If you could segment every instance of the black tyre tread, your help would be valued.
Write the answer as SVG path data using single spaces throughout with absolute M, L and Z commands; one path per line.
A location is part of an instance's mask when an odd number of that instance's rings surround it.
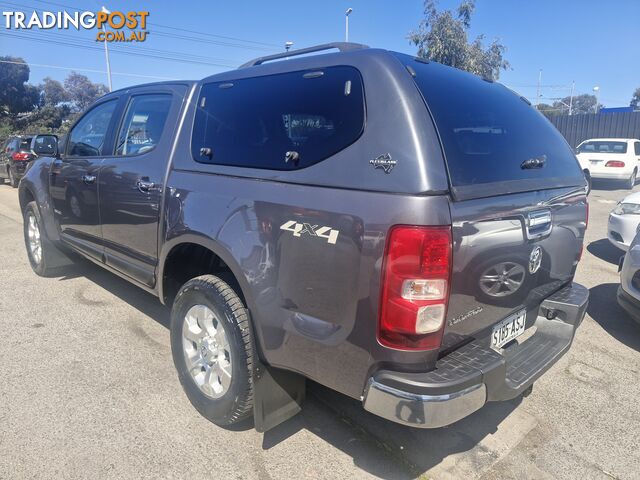
M 248 380 L 246 388 L 238 396 L 238 402 L 236 403 L 234 411 L 229 414 L 225 423 L 229 425 L 240 421 L 252 415 L 254 402 L 254 387 L 253 383 L 254 365 L 254 346 L 248 311 L 234 289 L 221 279 L 213 275 L 203 275 L 189 280 L 180 290 L 175 300 L 181 297 L 183 290 L 191 287 L 203 289 L 214 289 L 224 299 L 230 310 L 240 331 L 243 344 L 244 360 L 246 364 Z

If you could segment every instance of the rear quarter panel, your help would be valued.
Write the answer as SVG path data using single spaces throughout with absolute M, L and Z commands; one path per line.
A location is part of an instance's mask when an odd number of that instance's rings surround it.
M 379 346 L 376 336 L 381 266 L 387 231 L 394 224 L 443 225 L 450 224 L 448 201 L 445 196 L 408 196 L 304 186 L 202 173 L 173 171 L 170 177 L 167 204 L 167 234 L 161 257 L 165 257 L 173 246 L 187 238 L 209 246 L 222 257 L 238 278 L 250 311 L 261 354 L 269 364 L 295 371 L 357 399 L 371 370 L 385 364 L 397 364 L 408 370 L 424 371 L 434 364 L 437 352 L 406 352 L 393 350 Z M 339 231 L 335 244 L 322 236 L 300 231 L 299 236 L 281 226 L 291 222 L 309 225 L 317 231 L 324 226 Z

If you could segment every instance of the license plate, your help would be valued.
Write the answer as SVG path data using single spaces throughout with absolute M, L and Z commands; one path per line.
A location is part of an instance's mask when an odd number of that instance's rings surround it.
M 590 160 L 590 163 L 593 165 L 597 165 L 603 162 L 603 160 Z
M 494 327 L 491 338 L 491 346 L 494 348 L 499 348 L 521 335 L 525 331 L 526 311 L 523 310 L 509 316 Z

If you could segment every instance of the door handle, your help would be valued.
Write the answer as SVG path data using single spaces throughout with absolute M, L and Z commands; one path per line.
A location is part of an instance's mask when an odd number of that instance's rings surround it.
M 90 175 L 86 174 L 82 176 L 82 180 L 86 185 L 90 185 L 96 182 L 96 176 L 94 175 Z
M 140 179 L 138 179 L 136 183 L 136 185 L 138 189 L 141 193 L 148 193 L 152 191 L 156 191 L 160 190 L 160 186 L 152 182 Z

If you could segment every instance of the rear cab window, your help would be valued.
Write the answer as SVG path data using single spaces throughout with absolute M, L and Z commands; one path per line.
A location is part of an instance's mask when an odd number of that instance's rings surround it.
M 33 137 L 25 137 L 20 139 L 19 150 L 22 151 L 29 151 L 30 149 L 31 142 Z
M 452 192 L 456 199 L 472 198 L 566 186 L 584 186 L 584 179 L 574 154 L 562 136 L 550 122 L 524 99 L 502 85 L 484 80 L 472 74 L 432 62 L 419 61 L 409 55 L 395 54 L 408 68 L 431 113 L 443 146 Z
M 354 67 L 337 66 L 311 71 L 302 71 L 203 84 L 198 101 L 192 139 L 192 154 L 196 162 L 275 170 L 295 170 L 315 164 L 333 155 L 355 142 L 363 131 L 365 119 L 364 93 L 360 73 Z

